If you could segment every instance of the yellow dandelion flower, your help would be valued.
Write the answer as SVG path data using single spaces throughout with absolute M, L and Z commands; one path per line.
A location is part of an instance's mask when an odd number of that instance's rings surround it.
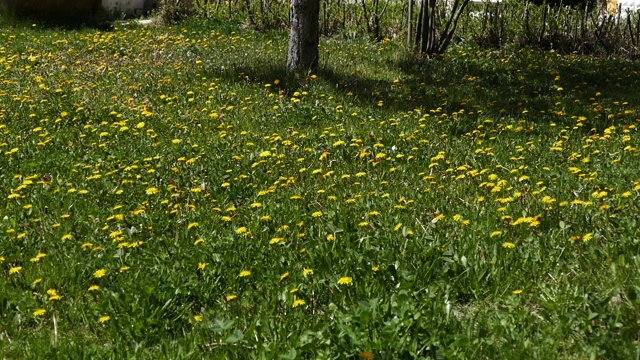
M 94 275 L 95 278 L 100 278 L 106 275 L 107 271 L 104 269 L 99 269 L 95 271 L 93 275 Z
M 337 284 L 342 285 L 347 285 L 352 284 L 353 280 L 352 277 L 348 277 L 344 276 L 346 277 L 341 277 L 337 282 Z
M 372 352 L 368 351 L 364 351 L 359 354 L 359 357 L 364 360 L 370 360 L 374 359 L 374 355 Z
M 546 195 L 540 200 L 544 203 L 547 204 L 551 204 L 555 202 L 556 200 L 556 199 L 551 197 L 551 196 Z
M 280 276 L 280 279 L 281 281 L 289 277 L 289 272 L 286 272 Z
M 232 295 L 226 295 L 226 297 L 225 298 L 227 302 L 231 301 L 237 298 L 237 295 L 230 294 Z
M 513 243 L 509 242 L 504 242 L 502 245 L 503 248 L 508 249 L 512 249 L 516 247 L 517 246 Z
M 190 222 L 192 223 L 189 223 L 187 228 L 189 229 L 199 226 L 199 223 L 195 222 Z
M 252 274 L 251 273 L 249 270 L 243 270 L 239 273 L 238 277 L 246 277 Z
M 248 231 L 246 227 L 241 227 L 235 230 L 236 234 L 240 234 L 239 235 L 247 233 L 247 231 Z
M 200 315 L 195 315 L 193 318 L 193 320 L 197 322 L 201 322 L 203 319 L 204 318 Z
M 283 239 L 285 238 L 278 237 L 276 238 L 272 238 L 269 243 L 272 244 L 277 244 L 285 240 Z
M 586 242 L 590 241 L 593 237 L 593 233 L 588 233 L 584 235 L 583 234 L 582 241 L 586 243 Z
M 36 317 L 44 315 L 46 312 L 46 310 L 44 309 L 38 309 L 33 312 L 33 316 Z
M 13 267 L 9 269 L 9 274 L 15 274 L 20 272 L 22 268 L 23 267 L 17 266 L 15 267 Z
M 151 195 L 156 194 L 158 193 L 158 189 L 155 187 L 149 187 L 151 188 L 147 188 L 145 192 L 146 192 L 147 195 Z
M 98 319 L 99 324 L 100 323 L 105 323 L 109 321 L 110 320 L 110 316 L 103 316 Z
M 296 299 L 292 304 L 292 308 L 295 308 L 306 304 L 305 300 L 301 299 Z
M 55 289 L 49 289 L 48 288 L 47 293 L 49 296 L 49 301 L 61 300 L 61 297 Z
M 518 290 L 513 290 L 512 293 L 514 295 L 518 295 L 522 293 L 524 291 L 520 289 L 516 289 Z
M 94 284 L 95 285 L 91 285 L 88 289 L 90 291 L 96 291 L 100 289 L 100 287 L 99 286 Z
M 493 231 L 490 235 L 490 237 L 494 237 L 499 236 L 502 234 L 502 231 Z
M 198 270 L 204 270 L 206 268 L 207 264 L 208 263 L 204 263 L 200 262 L 198 264 Z
M 312 217 L 316 218 L 319 217 L 320 217 L 324 214 L 320 211 L 317 211 L 312 213 Z
M 599 199 L 604 197 L 608 195 L 608 192 L 606 191 L 596 191 L 591 194 L 593 198 Z
M 66 234 L 62 236 L 61 239 L 61 240 L 65 241 L 63 240 L 69 240 L 73 237 L 72 236 L 71 234 Z
M 313 270 L 309 268 L 305 268 L 304 270 L 303 268 L 303 275 L 307 276 L 309 275 L 313 275 Z

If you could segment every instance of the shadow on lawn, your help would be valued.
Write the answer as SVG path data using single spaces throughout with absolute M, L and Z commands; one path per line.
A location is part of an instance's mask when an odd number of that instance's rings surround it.
M 386 110 L 406 112 L 418 109 L 425 111 L 440 108 L 443 113 L 450 114 L 464 109 L 466 118 L 509 116 L 539 122 L 555 122 L 562 126 L 576 123 L 570 116 L 584 116 L 588 118 L 583 127 L 586 132 L 594 128 L 600 131 L 613 124 L 629 124 L 635 121 L 639 114 L 634 109 L 640 108 L 640 96 L 636 95 L 640 84 L 640 63 L 614 59 L 595 59 L 587 57 L 570 60 L 563 58 L 548 60 L 549 53 L 528 53 L 505 58 L 449 57 L 445 59 L 407 59 L 399 61 L 388 61 L 385 66 L 391 71 L 400 71 L 402 80 L 398 82 L 366 76 L 354 71 L 351 63 L 343 66 L 326 65 L 317 71 L 318 80 L 329 86 L 363 107 L 377 108 L 378 101 L 382 101 Z M 224 72 L 223 77 L 230 81 L 243 80 L 260 84 L 273 83 L 274 79 L 280 79 L 279 85 L 269 88 L 273 92 L 283 91 L 287 96 L 307 88 L 312 80 L 308 74 L 300 76 L 287 74 L 283 65 L 265 59 L 265 64 L 258 66 L 237 66 Z M 630 109 L 634 112 L 629 116 L 618 116 L 623 109 Z
M 0 7 L 0 26 L 7 27 L 18 27 L 31 28 L 33 24 L 37 24 L 38 28 L 45 29 L 84 30 L 82 29 L 105 31 L 110 31 L 114 29 L 113 21 L 118 19 L 105 11 L 97 8 L 79 12 L 67 11 L 61 10 L 52 12 L 51 14 L 33 13 L 11 9 L 5 9 Z

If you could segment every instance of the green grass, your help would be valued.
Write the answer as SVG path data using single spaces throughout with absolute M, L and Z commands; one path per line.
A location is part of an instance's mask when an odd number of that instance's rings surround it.
M 320 71 L 295 78 L 284 75 L 286 33 L 255 33 L 215 20 L 197 19 L 172 28 L 121 26 L 108 33 L 90 29 L 68 30 L 16 24 L 0 29 L 0 258 L 0 358 L 320 358 L 473 358 L 638 358 L 640 170 L 638 124 L 640 64 L 616 59 L 599 59 L 513 49 L 493 53 L 458 47 L 438 59 L 414 59 L 400 42 L 322 39 Z

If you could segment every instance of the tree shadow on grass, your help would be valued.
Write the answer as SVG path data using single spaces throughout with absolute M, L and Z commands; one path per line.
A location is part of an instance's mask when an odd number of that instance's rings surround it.
M 29 11 L 4 8 L 0 10 L 0 26 L 29 27 L 36 23 L 39 28 L 48 29 L 57 29 L 72 30 L 93 29 L 103 31 L 110 31 L 114 29 L 113 20 L 118 20 L 104 10 L 96 8 L 92 8 L 85 11 L 75 12 L 69 12 L 64 9 L 53 11 L 49 14 L 41 13 L 30 13 Z
M 399 86 L 392 81 L 365 77 L 336 67 L 325 66 L 312 73 L 291 74 L 287 72 L 284 65 L 266 63 L 260 66 L 238 65 L 212 75 L 221 76 L 224 80 L 234 82 L 241 81 L 259 84 L 270 84 L 269 90 L 275 93 L 282 93 L 287 96 L 292 96 L 295 92 L 307 90 L 315 80 L 321 82 L 327 87 L 347 97 L 359 106 L 375 108 L 381 100 L 386 108 L 396 111 L 405 111 L 412 110 L 422 105 L 427 97 L 435 101 L 437 97 L 435 93 L 429 93 L 429 89 L 423 89 L 420 97 L 403 90 L 402 86 Z
M 576 123 L 570 116 L 584 116 L 588 119 L 584 125 L 585 131 L 595 127 L 599 132 L 605 127 L 615 124 L 629 124 L 638 120 L 632 116 L 618 117 L 620 110 L 640 108 L 640 97 L 636 94 L 640 81 L 640 63 L 617 59 L 595 59 L 587 56 L 570 60 L 559 57 L 553 61 L 541 56 L 549 53 L 537 53 L 530 56 L 525 54 L 508 58 L 487 60 L 483 59 L 455 58 L 448 60 L 434 60 L 430 59 L 399 62 L 397 66 L 412 79 L 412 90 L 418 90 L 417 83 L 435 83 L 447 95 L 442 98 L 446 102 L 445 111 L 454 111 L 471 106 L 480 109 L 485 113 L 526 118 L 538 122 Z M 620 108 L 615 110 L 616 103 L 620 104 Z M 612 119 L 608 114 L 615 114 Z
M 509 117 L 536 122 L 554 122 L 562 126 L 574 125 L 576 117 L 585 116 L 583 131 L 590 131 L 594 127 L 598 132 L 611 125 L 626 125 L 637 122 L 638 113 L 635 109 L 640 108 L 640 97 L 636 93 L 640 85 L 640 63 L 614 59 L 572 58 L 557 57 L 552 53 L 523 52 L 512 54 L 502 54 L 503 58 L 485 54 L 481 56 L 449 56 L 445 58 L 389 60 L 385 63 L 387 73 L 397 73 L 400 80 L 396 81 L 354 71 L 352 64 L 330 64 L 322 66 L 315 74 L 318 79 L 312 80 L 310 74 L 296 75 L 287 74 L 283 63 L 265 59 L 260 65 L 243 64 L 228 69 L 222 76 L 232 82 L 241 79 L 254 83 L 271 84 L 270 91 L 291 95 L 296 91 L 306 90 L 313 81 L 320 81 L 360 107 L 376 109 L 382 107 L 388 111 L 404 113 L 419 109 L 423 112 L 439 109 L 440 114 L 464 113 L 470 127 L 463 127 L 462 132 L 472 129 L 478 119 Z M 624 115 L 625 109 L 632 112 Z

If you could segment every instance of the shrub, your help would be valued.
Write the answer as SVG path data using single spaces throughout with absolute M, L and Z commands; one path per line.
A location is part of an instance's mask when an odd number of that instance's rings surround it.
M 174 23 L 187 17 L 195 13 L 196 9 L 194 0 L 160 0 L 159 2 L 157 15 L 159 22 L 165 24 L 169 24 Z

